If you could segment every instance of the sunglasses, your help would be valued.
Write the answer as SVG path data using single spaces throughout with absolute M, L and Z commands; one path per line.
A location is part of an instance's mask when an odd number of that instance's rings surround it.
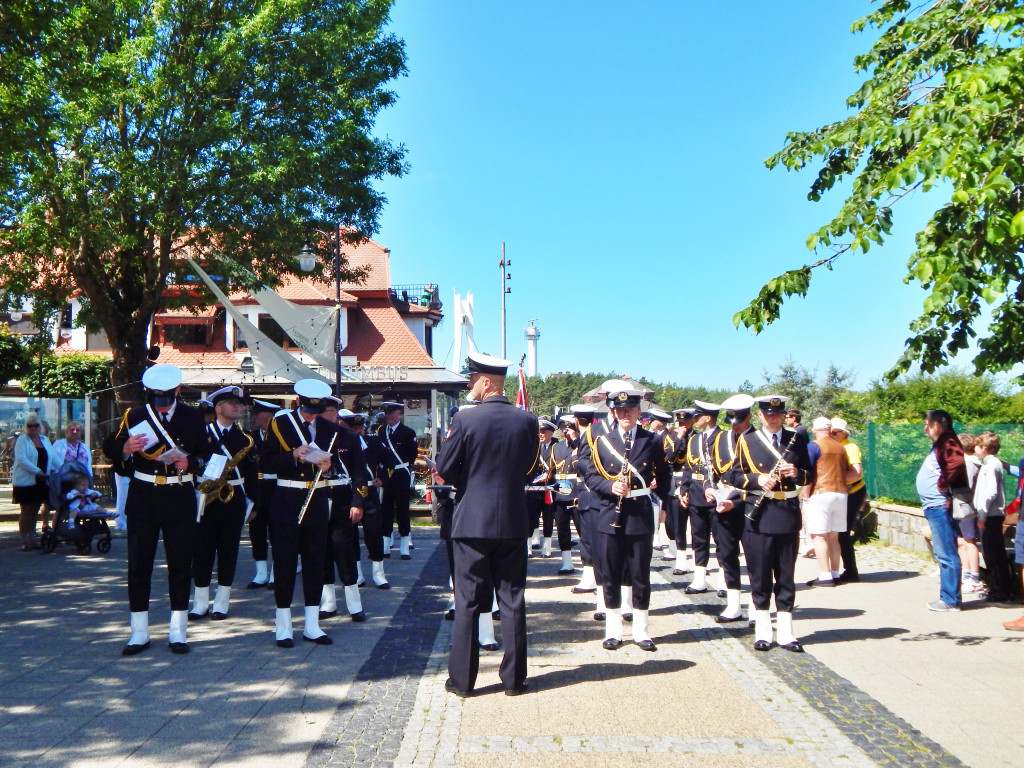
M 40 423 L 28 423 L 30 424 L 26 424 L 26 428 L 36 428 L 40 427 Z

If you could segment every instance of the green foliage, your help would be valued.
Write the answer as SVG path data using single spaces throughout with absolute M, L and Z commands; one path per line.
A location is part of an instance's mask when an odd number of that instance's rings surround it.
M 948 370 L 936 375 L 919 375 L 900 378 L 893 382 L 875 381 L 871 383 L 868 394 L 874 406 L 873 416 L 876 421 L 883 423 L 906 422 L 922 423 L 925 411 L 938 408 L 948 410 L 955 420 L 965 422 L 1021 423 L 1024 419 L 1024 393 L 1010 394 L 1002 391 L 992 376 L 977 376 L 954 370 Z
M 32 359 L 30 354 L 21 343 L 18 336 L 10 332 L 6 324 L 0 324 L 0 385 L 5 384 L 12 379 L 18 379 L 23 375 L 31 364 Z
M 47 352 L 40 357 L 29 361 L 26 373 L 22 380 L 22 385 L 27 393 L 42 393 L 45 397 L 68 398 L 82 398 L 86 393 L 108 388 L 110 384 L 111 361 L 106 357 L 81 353 L 57 355 Z M 40 376 L 42 376 L 42 385 L 40 388 Z
M 560 412 L 575 404 L 582 403 L 582 395 L 598 386 L 608 379 L 615 377 L 615 374 L 582 373 L 558 373 L 544 377 L 528 377 L 526 381 L 530 408 L 532 412 L 540 416 L 552 416 L 556 411 Z M 518 379 L 514 374 L 505 379 L 505 394 L 514 403 L 518 388 Z
M 913 6 L 906 0 L 876 0 L 877 8 L 853 26 L 855 32 L 870 26 L 882 31 L 869 52 L 855 59 L 856 70 L 866 73 L 866 81 L 847 101 L 851 116 L 811 131 L 787 133 L 785 148 L 765 161 L 768 168 L 799 170 L 814 162 L 822 165 L 807 197 L 816 202 L 841 179 L 850 178 L 850 193 L 834 218 L 807 239 L 807 247 L 824 255 L 818 261 L 771 280 L 749 306 L 736 314 L 733 321 L 758 332 L 778 318 L 785 298 L 807 292 L 812 268 L 827 266 L 845 252 L 866 252 L 873 243 L 881 244 L 891 230 L 893 209 L 905 195 L 938 187 L 951 193 L 917 237 L 917 250 L 908 258 L 906 282 L 916 281 L 929 292 L 905 350 L 887 377 L 893 379 L 917 362 L 926 373 L 938 369 L 979 334 L 978 324 L 984 308 L 992 312 L 992 323 L 980 333 L 974 365 L 977 372 L 1005 371 L 1024 358 L 1024 265 L 1020 256 L 1024 237 L 1024 139 L 1020 107 L 1024 100 L 1024 0 L 938 0 Z
M 19 0 L 0 6 L 0 287 L 11 297 L 31 296 L 60 306 L 76 288 L 112 344 L 117 383 L 137 380 L 145 366 L 147 330 L 153 313 L 162 306 L 165 286 L 183 282 L 183 256 L 197 256 L 210 272 L 251 288 L 255 280 L 271 285 L 298 268 L 295 257 L 310 228 L 327 229 L 326 222 L 341 222 L 353 232 L 373 234 L 385 198 L 372 187 L 373 180 L 404 173 L 404 148 L 371 135 L 377 114 L 395 100 L 386 83 L 404 72 L 404 44 L 386 30 L 392 0 L 181 0 L 177 2 L 64 0 L 30 3 Z M 329 242 L 314 236 L 322 270 L 329 269 Z M 177 300 L 188 304 L 205 300 L 204 288 Z
M 802 410 L 802 424 L 809 429 L 814 418 L 820 416 L 842 416 L 851 427 L 851 431 L 859 431 L 865 427 L 864 399 L 851 389 L 855 376 L 853 371 L 842 371 L 831 363 L 820 380 L 816 369 L 809 369 L 795 363 L 790 357 L 785 362 L 780 364 L 777 372 L 763 371 L 764 382 L 753 394 L 777 394 L 789 397 L 788 406 Z

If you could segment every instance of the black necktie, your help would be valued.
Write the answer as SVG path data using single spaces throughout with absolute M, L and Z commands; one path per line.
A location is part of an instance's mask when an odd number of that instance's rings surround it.
M 778 450 L 779 444 L 778 433 L 774 433 L 772 438 L 773 442 L 773 447 Z
M 166 412 L 162 413 L 161 414 L 161 420 L 164 427 L 170 426 L 169 425 L 169 419 L 168 415 Z

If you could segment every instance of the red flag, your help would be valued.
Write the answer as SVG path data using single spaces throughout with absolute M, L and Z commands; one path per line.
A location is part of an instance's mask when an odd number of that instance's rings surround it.
M 516 397 L 515 405 L 520 408 L 530 412 L 527 389 L 524 372 L 522 366 L 518 370 L 518 374 L 519 388 Z

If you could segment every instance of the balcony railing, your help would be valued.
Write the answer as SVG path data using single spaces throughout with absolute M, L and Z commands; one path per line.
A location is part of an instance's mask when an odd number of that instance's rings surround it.
M 391 289 L 391 294 L 396 301 L 412 304 L 438 311 L 443 307 L 439 297 L 439 289 L 437 284 L 428 283 L 426 284 L 412 284 L 394 285 Z

